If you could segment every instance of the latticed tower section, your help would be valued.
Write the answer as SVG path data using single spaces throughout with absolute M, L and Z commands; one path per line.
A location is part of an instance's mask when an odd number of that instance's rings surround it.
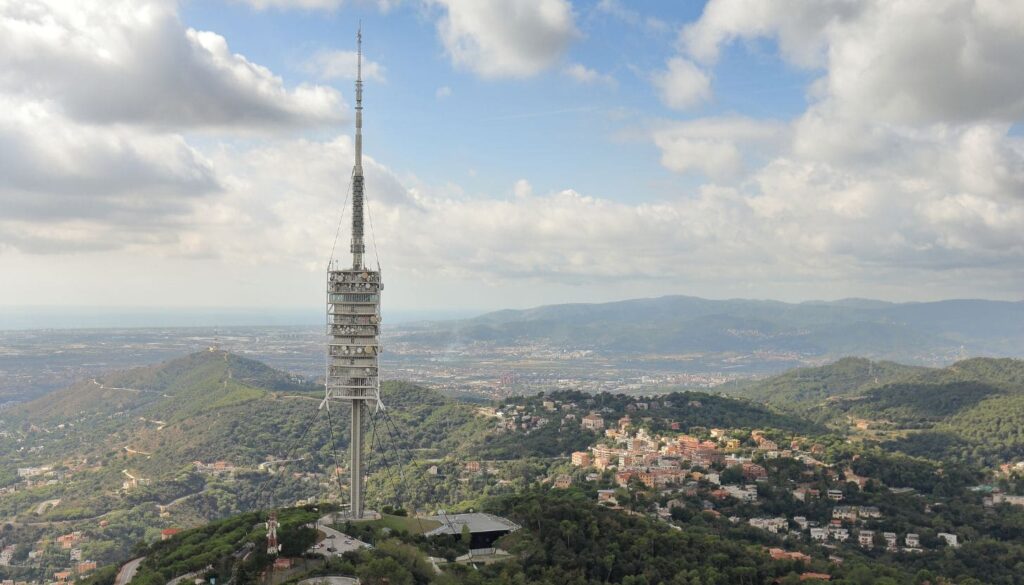
M 327 389 L 330 399 L 377 400 L 379 387 L 378 368 L 381 280 L 380 272 L 364 269 L 329 270 L 328 277 L 328 300 L 327 305 L 329 348 L 329 369 L 327 379 Z

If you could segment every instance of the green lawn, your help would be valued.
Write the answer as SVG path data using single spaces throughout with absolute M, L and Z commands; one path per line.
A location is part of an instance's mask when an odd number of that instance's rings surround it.
M 374 526 L 385 527 L 395 530 L 403 530 L 413 534 L 421 534 L 429 531 L 442 525 L 439 521 L 432 520 L 382 514 L 382 518 L 368 523 Z

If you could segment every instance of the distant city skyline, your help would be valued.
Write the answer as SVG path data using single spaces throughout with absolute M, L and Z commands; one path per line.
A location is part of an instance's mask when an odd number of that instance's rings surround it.
M 0 311 L 31 316 L 33 307 L 138 312 L 156 309 L 322 315 L 324 277 L 351 171 L 355 29 L 364 23 L 367 188 L 371 225 L 367 260 L 383 268 L 385 314 L 467 315 L 495 309 L 668 295 L 801 301 L 856 297 L 900 301 L 960 298 L 1024 300 L 1024 30 L 1024 3 L 958 0 L 923 3 L 717 0 L 681 3 L 613 0 L 113 0 L 0 2 Z M 348 231 L 343 225 L 336 249 L 347 253 Z

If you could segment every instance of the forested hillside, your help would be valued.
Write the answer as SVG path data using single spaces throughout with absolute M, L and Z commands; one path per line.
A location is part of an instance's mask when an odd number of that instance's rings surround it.
M 167 526 L 193 525 L 240 512 L 309 500 L 345 499 L 347 482 L 339 482 L 334 474 L 347 460 L 349 414 L 346 408 L 319 409 L 322 390 L 255 362 L 221 351 L 204 351 L 156 366 L 129 370 L 90 380 L 0 414 L 0 486 L 18 484 L 17 468 L 48 467 L 56 480 L 13 491 L 0 499 L 0 518 L 32 522 L 19 529 L 25 538 L 35 538 L 74 526 L 92 527 L 101 519 L 110 524 L 94 536 L 106 545 L 95 556 L 101 560 Z M 478 405 L 457 402 L 429 389 L 402 382 L 386 382 L 381 389 L 389 421 L 380 413 L 373 416 L 367 430 L 370 505 L 421 506 L 454 505 L 492 493 L 514 493 L 595 440 L 595 434 L 553 415 L 549 424 L 518 432 L 506 432 Z M 778 428 L 794 433 L 815 429 L 806 421 L 747 402 L 699 393 L 676 393 L 651 402 L 651 414 L 659 420 L 677 420 L 680 424 Z M 609 417 L 621 417 L 636 398 L 567 392 L 561 398 L 579 403 L 574 417 L 599 410 Z M 459 478 L 458 469 L 467 460 L 485 460 L 501 469 L 501 477 Z M 539 409 L 541 396 L 510 400 L 506 408 L 530 401 Z
M 975 358 L 937 369 L 910 367 L 888 362 L 873 362 L 857 358 L 847 358 L 824 367 L 799 369 L 747 386 L 726 388 L 726 392 L 768 404 L 779 409 L 843 427 L 855 425 L 874 430 L 887 447 L 913 454 L 941 460 L 954 460 L 989 466 L 1024 459 L 1024 360 Z

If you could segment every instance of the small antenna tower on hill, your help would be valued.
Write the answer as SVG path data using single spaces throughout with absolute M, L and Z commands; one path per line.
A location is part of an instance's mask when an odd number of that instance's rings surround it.
M 278 524 L 277 520 L 276 511 L 271 511 L 266 522 L 267 534 L 267 555 L 276 555 L 281 551 L 281 546 L 278 542 L 277 531 Z

